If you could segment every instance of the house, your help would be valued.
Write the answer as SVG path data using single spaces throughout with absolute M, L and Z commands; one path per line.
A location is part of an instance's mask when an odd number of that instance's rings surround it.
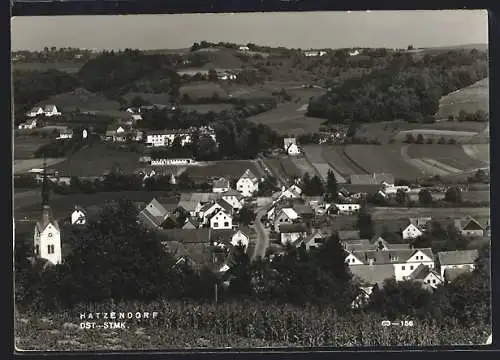
M 234 212 L 235 211 L 239 211 L 242 207 L 243 205 L 242 200 L 242 196 L 238 191 L 231 189 L 221 194 L 221 199 L 230 204 Z
M 297 185 L 293 184 L 289 188 L 285 188 L 283 185 L 281 192 L 276 200 L 277 201 L 279 201 L 283 199 L 291 199 L 300 198 L 302 193 L 302 190 Z
M 33 129 L 37 127 L 37 119 L 28 119 L 28 120 L 18 125 L 18 129 Z
M 167 220 L 172 221 L 172 217 L 178 208 L 177 203 L 167 203 L 165 202 L 161 203 L 154 197 L 153 200 L 140 212 L 138 216 L 138 220 L 148 227 L 153 229 L 157 229 L 163 227 Z
M 355 50 L 350 52 L 349 51 L 349 56 L 355 56 L 360 54 L 360 51 L 359 50 Z
M 34 248 L 35 256 L 38 258 L 44 259 L 55 265 L 62 263 L 62 258 L 61 235 L 59 224 L 55 218 L 49 205 L 44 205 L 42 211 L 41 219 L 36 223 L 34 233 Z
M 48 117 L 57 116 L 61 115 L 61 112 L 59 112 L 55 105 L 51 104 L 49 105 L 45 105 L 43 109 L 43 114 Z
M 411 280 L 421 282 L 424 286 L 432 288 L 437 288 L 437 286 L 443 283 L 443 279 L 437 271 L 425 265 L 419 265 L 414 272 L 409 275 L 405 280 Z
M 215 193 L 222 193 L 226 192 L 230 190 L 230 180 L 223 177 L 221 177 L 213 182 L 213 184 L 212 191 Z
M 459 269 L 471 271 L 475 269 L 475 262 L 479 256 L 478 250 L 463 250 L 461 251 L 447 251 L 438 253 L 438 259 L 440 267 L 440 274 L 442 278 L 445 278 L 445 272 L 452 269 Z
M 83 208 L 77 205 L 76 204 L 74 210 L 71 214 L 71 224 L 76 225 L 82 225 L 86 224 L 87 220 L 87 215 Z
M 310 205 L 298 203 L 292 205 L 294 210 L 298 215 L 300 218 L 307 222 L 313 219 L 315 214 L 314 211 Z
M 302 240 L 306 238 L 307 234 L 307 227 L 303 224 L 297 223 L 295 224 L 283 224 L 279 225 L 279 229 L 278 230 L 280 234 L 281 242 L 284 245 L 288 243 L 293 244 Z
M 469 216 L 464 219 L 458 219 L 454 221 L 455 226 L 462 236 L 469 237 L 483 237 L 485 234 L 485 227 L 475 219 Z M 488 224 L 485 225 L 488 226 Z
M 41 107 L 35 107 L 26 113 L 27 118 L 28 117 L 36 117 L 44 114 L 43 108 Z
M 420 248 L 418 249 L 398 249 L 387 251 L 379 251 L 375 250 L 363 251 L 356 251 L 350 252 L 346 258 L 346 262 L 351 266 L 358 266 L 362 264 L 370 266 L 391 265 L 394 267 L 394 276 L 397 281 L 401 281 L 412 274 L 417 268 L 421 264 L 428 266 L 433 270 L 435 266 L 432 250 L 429 248 Z
M 310 51 L 305 51 L 304 54 L 307 57 L 314 57 L 323 56 L 327 54 L 327 52 L 325 51 L 317 51 L 314 50 Z
M 246 248 L 248 248 L 250 238 L 249 234 L 245 233 L 242 229 L 238 229 L 233 235 L 231 239 L 231 243 L 233 246 L 237 246 L 240 244 Z
M 201 217 L 200 212 L 204 205 L 218 199 L 218 194 L 209 192 L 210 193 L 182 193 L 178 205 L 178 207 L 183 209 L 193 217 L 197 218 Z
M 299 217 L 295 210 L 292 208 L 282 208 L 277 214 L 274 218 L 274 229 L 275 231 L 279 231 L 279 226 L 283 224 L 291 224 L 295 222 Z
M 384 173 L 375 173 L 371 174 L 354 174 L 350 176 L 350 183 L 357 185 L 382 185 L 383 183 L 392 184 L 394 183 L 394 177 L 392 174 Z
M 60 129 L 59 135 L 57 139 L 71 139 L 73 136 L 73 130 L 71 129 L 62 129 L 61 131 Z
M 312 232 L 303 242 L 305 244 L 306 250 L 310 250 L 314 248 L 317 248 L 323 245 L 331 235 L 331 231 L 328 231 L 324 229 L 314 229 Z
M 250 50 L 248 46 L 239 46 L 239 51 L 248 51 Z
M 390 264 L 370 265 L 356 264 L 349 267 L 350 272 L 363 283 L 371 287 L 375 285 L 382 289 L 384 281 L 388 279 L 395 278 L 395 271 L 394 266 Z
M 245 197 L 251 197 L 259 188 L 259 179 L 254 175 L 250 169 L 247 169 L 239 179 L 236 184 L 236 189 Z
M 178 137 L 181 141 L 181 145 L 184 146 L 191 143 L 191 130 L 185 129 L 166 129 L 168 130 L 157 131 L 147 134 L 146 139 L 146 145 L 154 147 L 161 147 L 170 146 Z
M 88 131 L 85 129 L 83 129 L 82 132 L 82 138 L 85 139 L 88 137 Z
M 170 158 L 168 159 L 164 158 L 160 158 L 158 159 L 151 159 L 150 164 L 152 166 L 166 166 L 191 165 L 195 163 L 196 162 L 194 159 L 190 158 Z
M 335 203 L 333 206 L 328 209 L 330 214 L 335 213 L 341 215 L 350 215 L 359 212 L 361 205 L 359 204 L 340 204 Z
M 291 144 L 287 149 L 287 154 L 291 156 L 295 156 L 301 154 L 301 152 L 297 144 Z
M 414 239 L 422 235 L 428 228 L 432 219 L 431 217 L 420 217 L 418 218 L 410 218 L 406 227 L 402 231 L 402 236 L 404 240 Z
M 194 218 L 190 216 L 191 217 L 186 218 L 186 220 L 182 228 L 183 229 L 187 230 L 188 229 L 195 229 L 200 228 L 200 223 Z
M 352 300 L 351 307 L 353 309 L 357 309 L 364 308 L 369 302 L 371 295 L 373 292 L 373 286 L 367 286 L 365 287 L 360 287 L 358 293 L 353 301 Z
M 232 212 L 232 208 L 230 204 L 229 204 L 225 201 L 221 199 L 216 200 L 218 201 L 210 202 L 207 203 L 200 209 L 199 214 L 200 218 L 201 216 L 202 222 L 203 224 L 207 224 L 209 223 L 209 219 L 218 211 L 222 209 L 225 213 L 231 214 Z
M 217 210 L 209 217 L 210 228 L 213 229 L 232 229 L 233 225 L 233 221 L 232 216 L 223 209 L 222 208 Z
M 287 153 L 289 148 L 292 145 L 297 145 L 296 140 L 296 138 L 284 138 L 284 149 Z

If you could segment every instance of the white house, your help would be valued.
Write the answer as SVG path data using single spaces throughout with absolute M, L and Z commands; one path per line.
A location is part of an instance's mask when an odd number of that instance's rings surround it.
M 233 235 L 231 239 L 231 244 L 234 246 L 236 246 L 240 244 L 246 248 L 248 247 L 249 241 L 249 236 L 242 231 L 241 230 L 237 230 Z
M 274 227 L 275 231 L 279 231 L 279 226 L 283 224 L 291 224 L 299 218 L 299 216 L 296 211 L 292 208 L 282 208 L 274 217 Z
M 210 218 L 210 228 L 213 229 L 232 229 L 233 224 L 232 223 L 232 216 L 225 211 L 224 209 L 218 209 Z
M 355 50 L 350 52 L 349 51 L 349 56 L 355 56 L 360 54 L 360 51 L 359 50 Z
M 248 51 L 250 50 L 248 46 L 239 46 L 239 51 Z
M 406 278 L 410 280 L 421 282 L 424 286 L 432 288 L 437 288 L 437 286 L 443 283 L 443 279 L 437 271 L 425 265 L 419 265 L 415 270 L 415 271 Z
M 422 235 L 427 229 L 432 219 L 431 217 L 421 217 L 419 218 L 410 218 L 406 227 L 402 232 L 402 236 L 404 240 L 414 239 Z
M 290 146 L 294 144 L 297 145 L 296 140 L 296 138 L 284 138 L 284 150 L 287 151 Z
M 292 144 L 287 148 L 286 152 L 287 150 L 288 155 L 293 156 L 295 156 L 301 154 L 301 152 L 297 144 Z
M 251 197 L 257 190 L 258 192 L 259 185 L 259 181 L 257 177 L 249 170 L 251 169 L 247 169 L 244 173 L 239 179 L 236 184 L 236 189 L 245 197 Z
M 234 190 L 231 189 L 227 191 L 223 193 L 222 192 L 221 198 L 229 204 L 230 204 L 233 209 L 233 210 L 237 211 L 241 209 L 243 205 L 241 199 L 242 201 L 242 195 L 238 192 Z
M 82 138 L 85 139 L 88 137 L 88 133 L 86 129 L 83 129 L 82 134 Z
M 213 182 L 212 192 L 213 191 L 215 193 L 224 193 L 230 190 L 230 181 L 227 179 L 223 177 L 221 177 Z
M 393 265 L 393 271 L 396 281 L 401 281 L 405 279 L 409 276 L 421 265 L 427 266 L 431 269 L 435 269 L 435 264 L 431 248 L 422 248 L 420 249 L 395 249 L 383 251 L 373 250 L 348 252 L 348 256 L 346 258 L 346 262 L 351 266 L 355 265 L 358 266 L 372 266 L 376 267 L 382 265 Z
M 299 241 L 304 240 L 307 236 L 307 229 L 304 224 L 296 223 L 298 224 L 281 224 L 279 227 L 279 231 L 282 245 L 286 245 L 287 243 L 294 244 Z
M 361 205 L 352 203 L 353 204 L 339 204 L 335 203 L 334 205 L 337 210 L 338 213 L 341 214 L 345 214 L 347 215 L 359 212 Z M 331 208 L 328 210 L 332 211 Z
M 46 205 L 43 207 L 41 220 L 38 221 L 35 226 L 34 239 L 34 250 L 37 257 L 45 259 L 49 261 L 53 264 L 60 264 L 62 261 L 62 252 L 60 228 L 57 221 L 53 216 L 50 206 Z
M 34 117 L 39 116 L 44 114 L 43 108 L 41 107 L 34 107 L 28 112 L 26 114 L 27 117 Z
M 37 119 L 30 119 L 26 121 L 22 123 L 21 122 L 18 126 L 18 129 L 33 129 L 37 127 Z
M 417 238 L 423 234 L 423 233 L 418 227 L 413 224 L 409 224 L 402 232 L 402 236 L 404 240 L 414 239 Z
M 43 114 L 48 117 L 57 116 L 61 115 L 61 112 L 59 112 L 56 106 L 52 104 L 48 105 L 45 105 L 43 109 Z
M 479 256 L 478 250 L 464 250 L 462 251 L 447 251 L 438 253 L 438 258 L 440 266 L 440 274 L 442 278 L 445 278 L 446 272 L 450 270 L 460 269 L 470 271 L 474 270 L 475 266 L 475 262 Z
M 310 51 L 305 51 L 304 54 L 307 57 L 314 57 L 327 55 L 325 54 L 328 52 L 324 51 L 317 51 L 314 50 Z
M 73 131 L 72 129 L 68 129 L 66 128 L 67 129 L 62 129 L 59 133 L 59 135 L 57 139 L 71 139 L 73 136 Z
M 469 216 L 464 219 L 458 219 L 454 221 L 455 226 L 462 236 L 469 237 L 483 237 L 485 233 L 485 227 L 475 219 Z
M 76 225 L 82 225 L 86 224 L 87 220 L 87 216 L 85 212 L 82 208 L 77 205 L 76 205 L 73 212 L 71 214 L 71 224 Z
M 282 187 L 281 193 L 279 196 L 277 200 L 278 201 L 284 198 L 287 199 L 291 199 L 300 198 L 302 193 L 302 191 L 297 185 L 293 184 L 288 188 Z
M 191 142 L 191 131 L 183 129 L 179 130 L 174 129 L 172 130 L 167 130 L 152 132 L 146 136 L 146 144 L 150 146 L 157 147 L 162 147 L 169 146 L 173 143 L 176 138 L 181 138 L 181 145 L 184 146 Z

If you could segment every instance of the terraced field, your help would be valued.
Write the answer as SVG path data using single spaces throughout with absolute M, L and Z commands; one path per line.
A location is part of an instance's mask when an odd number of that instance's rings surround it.
M 312 164 L 308 162 L 306 158 L 301 156 L 290 156 L 289 158 L 292 163 L 297 167 L 297 169 L 301 172 L 302 176 L 306 173 L 308 173 L 311 177 L 315 175 L 321 176 L 320 175 L 320 174 L 317 170 Z
M 344 151 L 344 146 L 322 146 L 322 156 L 325 161 L 335 170 L 344 177 L 347 177 L 352 174 L 360 174 L 367 173 L 366 171 L 358 166 L 346 157 Z
M 463 145 L 462 147 L 464 152 L 470 157 L 486 164 L 490 164 L 489 144 L 474 144 L 470 145 Z
M 334 172 L 336 179 L 338 183 L 345 183 L 346 180 L 337 169 L 333 167 L 326 159 L 325 154 L 325 150 L 329 150 L 325 146 L 317 145 L 311 145 L 303 147 L 304 154 L 308 160 L 321 176 L 323 180 L 327 180 L 327 175 L 330 170 Z
M 480 168 L 488 166 L 486 162 L 482 161 L 477 158 L 472 157 L 467 154 L 462 146 L 458 145 L 441 145 L 437 144 L 431 145 L 421 145 L 413 144 L 408 146 L 407 155 L 413 159 L 421 159 L 423 160 L 432 166 L 439 168 L 450 173 L 457 173 L 464 171 Z M 477 157 L 485 156 L 483 148 L 477 147 L 478 153 Z M 469 152 L 476 154 L 474 151 L 476 148 L 472 147 Z

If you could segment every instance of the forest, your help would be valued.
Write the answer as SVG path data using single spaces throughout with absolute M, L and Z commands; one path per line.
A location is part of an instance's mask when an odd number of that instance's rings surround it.
M 470 85 L 486 77 L 488 72 L 487 52 L 459 50 L 446 52 L 426 53 L 422 58 L 416 58 L 411 53 L 397 52 L 386 56 L 383 61 L 365 73 L 342 81 L 330 81 L 327 92 L 323 96 L 310 100 L 307 112 L 308 116 L 324 118 L 333 124 L 346 123 L 362 123 L 398 120 L 415 121 L 424 121 L 429 117 L 433 117 L 439 107 L 439 99 L 443 96 L 456 90 Z

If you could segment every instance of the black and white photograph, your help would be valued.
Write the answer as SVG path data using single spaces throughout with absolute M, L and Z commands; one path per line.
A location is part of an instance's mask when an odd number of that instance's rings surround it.
M 16 16 L 11 19 L 14 311 L 14 339 L 16 352 L 193 351 L 263 351 L 267 349 L 456 346 L 492 344 L 490 177 L 488 12 L 484 10 L 440 10 L 368 11 L 49 16 Z

